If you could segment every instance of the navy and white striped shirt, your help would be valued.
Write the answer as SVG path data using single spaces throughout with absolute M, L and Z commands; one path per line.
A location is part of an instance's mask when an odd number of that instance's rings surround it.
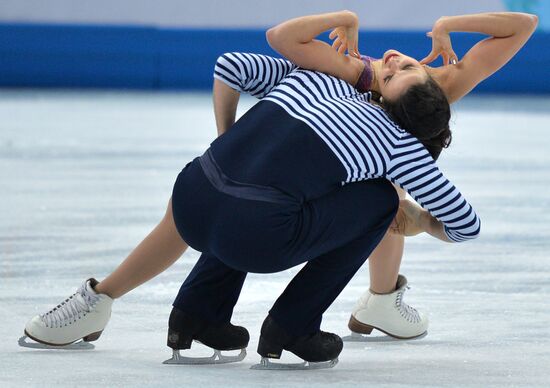
M 348 176 L 342 184 L 383 177 L 405 189 L 417 202 L 445 225 L 445 232 L 452 241 L 459 242 L 476 238 L 480 231 L 480 220 L 471 206 L 452 183 L 445 178 L 424 146 L 413 136 L 396 125 L 382 109 L 370 103 L 370 93 L 360 93 L 345 81 L 323 73 L 301 69 L 288 61 L 263 55 L 239 53 L 227 53 L 218 58 L 213 76 L 240 92 L 244 92 L 261 99 L 271 101 L 283 108 L 289 115 L 305 123 L 325 142 L 345 168 Z

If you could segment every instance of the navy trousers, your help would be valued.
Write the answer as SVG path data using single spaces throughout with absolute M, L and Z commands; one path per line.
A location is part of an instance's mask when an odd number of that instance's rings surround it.
M 192 247 L 203 253 L 183 284 L 173 306 L 214 323 L 229 322 L 248 272 L 269 273 L 281 271 L 305 262 L 308 262 L 289 284 L 270 311 L 273 318 L 291 334 L 298 336 L 319 331 L 323 314 L 336 298 L 382 239 L 396 213 L 399 201 L 395 190 L 389 182 L 381 179 L 364 181 L 345 185 L 322 196 L 302 203 L 280 196 L 261 195 L 261 186 L 232 191 L 217 187 L 198 158 L 186 166 L 179 176 L 174 187 L 172 200 L 175 223 L 183 239 Z M 235 187 L 238 183 L 227 181 L 227 177 L 222 177 L 224 187 Z M 259 188 L 260 196 L 246 194 Z M 246 193 L 236 197 L 235 192 Z

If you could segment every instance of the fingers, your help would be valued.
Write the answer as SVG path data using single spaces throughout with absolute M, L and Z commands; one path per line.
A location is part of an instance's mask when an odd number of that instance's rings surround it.
M 337 38 L 334 42 L 332 46 L 338 53 L 341 53 L 341 51 L 345 51 L 346 47 L 345 41 L 339 38 Z
M 442 57 L 443 65 L 444 66 L 451 64 L 458 64 L 458 57 L 454 51 L 451 44 L 450 40 L 448 36 L 444 36 L 438 35 L 434 38 L 432 30 L 426 33 L 427 37 L 432 39 L 432 49 L 429 55 L 425 58 L 420 61 L 422 65 L 428 64 L 436 60 L 440 56 Z
M 449 50 L 451 51 L 446 51 L 442 52 L 443 62 L 444 66 L 446 66 L 450 64 L 455 65 L 458 63 L 458 58 L 456 54 L 455 54 L 453 50 Z
M 358 49 L 358 45 L 357 40 L 354 47 L 355 54 L 357 58 L 360 58 L 361 57 L 360 53 Z
M 450 64 L 457 64 L 458 62 L 458 56 L 451 49 L 450 53 L 449 51 L 442 51 L 439 53 L 437 53 L 433 51 L 426 57 L 420 61 L 420 64 L 425 65 L 433 62 L 441 55 L 443 61 L 443 65 L 446 66 Z
M 432 50 L 429 55 L 420 61 L 420 64 L 428 64 L 434 61 L 439 55 L 439 54 Z
M 449 54 L 445 51 L 444 50 L 441 54 L 443 61 L 443 66 L 447 66 L 449 63 L 450 58 Z
M 400 203 L 400 206 L 397 212 L 397 213 L 391 223 L 389 229 L 389 231 L 393 234 L 403 235 L 404 234 L 405 224 L 405 217 Z
M 455 52 L 451 49 L 450 54 L 450 63 L 453 65 L 455 65 L 459 62 L 458 57 Z
M 389 229 L 388 229 L 390 233 L 395 234 L 399 234 L 399 226 L 396 219 L 394 217 L 394 219 L 390 225 Z
M 352 41 L 348 41 L 346 37 L 339 34 L 333 30 L 329 36 L 330 39 L 334 39 L 332 43 L 332 48 L 336 50 L 340 54 L 345 54 L 347 50 L 349 55 L 360 59 L 360 55 L 358 49 L 358 45 L 357 40 Z
M 332 47 L 340 54 L 345 54 L 346 50 L 348 49 L 348 45 L 347 40 L 339 38 L 338 38 L 333 42 Z
M 358 58 L 357 46 L 356 43 L 352 42 L 349 42 L 348 45 L 347 50 L 348 48 L 348 54 L 351 56 Z
M 342 40 L 340 47 L 338 47 L 337 52 L 340 54 L 345 54 L 347 47 L 347 42 L 346 40 Z

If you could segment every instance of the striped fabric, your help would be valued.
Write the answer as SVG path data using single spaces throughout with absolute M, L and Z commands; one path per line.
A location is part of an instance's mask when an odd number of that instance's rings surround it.
M 480 230 L 480 220 L 470 205 L 452 183 L 445 178 L 424 146 L 413 136 L 397 126 L 382 109 L 370 103 L 370 94 L 361 94 L 346 82 L 330 75 L 298 68 L 288 61 L 263 55 L 239 53 L 227 53 L 218 58 L 213 77 L 224 82 L 234 89 L 277 104 L 293 117 L 304 122 L 323 139 L 345 168 L 347 177 L 342 184 L 383 177 L 405 189 L 417 202 L 445 225 L 445 232 L 451 241 L 460 242 L 478 237 Z

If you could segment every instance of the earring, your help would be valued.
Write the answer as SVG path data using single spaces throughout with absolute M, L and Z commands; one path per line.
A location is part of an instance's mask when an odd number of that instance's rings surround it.
M 381 96 L 379 100 L 380 103 L 383 103 L 384 101 L 383 97 Z

